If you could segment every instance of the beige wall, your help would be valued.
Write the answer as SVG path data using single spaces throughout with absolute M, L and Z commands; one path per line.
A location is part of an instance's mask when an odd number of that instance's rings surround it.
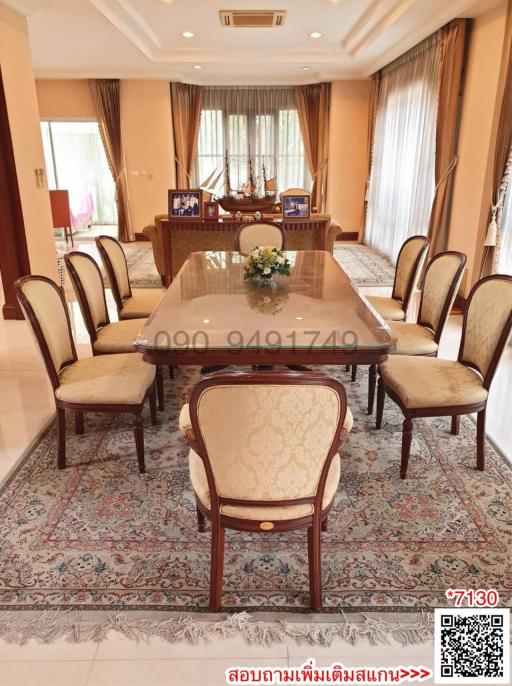
M 361 228 L 367 171 L 367 144 L 368 112 L 371 84 L 370 80 L 353 80 L 351 81 L 333 81 L 332 86 L 330 121 L 329 162 L 327 200 L 328 211 L 346 232 L 359 232 Z
M 122 80 L 121 85 L 121 119 L 132 223 L 135 232 L 141 232 L 144 226 L 151 222 L 156 214 L 165 213 L 167 209 L 167 192 L 174 184 L 173 144 L 169 86 L 168 81 L 156 80 Z M 95 119 L 95 114 L 87 80 L 38 80 L 36 84 L 41 118 L 56 119 Z
M 484 230 L 488 211 L 485 189 L 490 180 L 492 145 L 495 136 L 494 125 L 500 64 L 503 42 L 507 3 L 503 1 L 492 10 L 474 19 L 469 51 L 462 111 L 458 153 L 459 161 L 455 178 L 450 230 L 449 249 L 462 250 L 468 257 L 467 273 L 462 288 L 462 294 L 466 297 L 472 284 L 478 277 L 481 259 L 479 241 Z
M 173 142 L 169 87 L 168 81 L 154 80 L 124 80 L 121 85 L 121 109 L 123 140 L 127 172 L 129 197 L 133 227 L 136 232 L 140 232 L 144 226 L 153 221 L 154 215 L 167 212 L 167 190 L 175 185 Z
M 96 117 L 87 79 L 63 79 L 61 80 L 37 80 L 36 83 L 40 114 L 42 119 L 95 119 Z
M 26 21 L 24 17 L 0 4 L 0 61 L 19 187 L 31 272 L 57 278 L 57 269 L 50 203 L 47 186 L 41 187 L 36 186 L 35 169 L 45 167 L 40 129 L 38 105 L 29 44 Z

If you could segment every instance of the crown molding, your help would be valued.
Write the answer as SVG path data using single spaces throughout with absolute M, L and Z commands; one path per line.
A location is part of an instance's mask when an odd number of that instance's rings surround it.
M 471 8 L 475 7 L 475 0 L 451 0 L 451 2 L 446 4 L 446 9 L 442 12 L 435 12 L 419 27 L 394 43 L 390 48 L 382 53 L 375 59 L 367 63 L 362 70 L 363 75 L 366 77 L 370 76 L 377 71 L 396 59 L 449 22 L 455 17 L 462 16 Z

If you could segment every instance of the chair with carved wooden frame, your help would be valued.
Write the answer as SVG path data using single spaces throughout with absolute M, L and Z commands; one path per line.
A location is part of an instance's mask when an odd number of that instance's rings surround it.
M 352 416 L 348 407 L 344 388 L 341 383 L 320 373 L 297 373 L 288 371 L 216 374 L 199 382 L 192 391 L 189 403 L 182 408 L 180 424 L 190 446 L 189 463 L 191 480 L 196 499 L 199 531 L 204 531 L 206 516 L 212 523 L 210 599 L 210 610 L 218 612 L 221 608 L 225 528 L 253 532 L 276 532 L 307 528 L 308 542 L 310 602 L 313 610 L 321 610 L 321 531 L 325 529 L 340 477 L 340 450 L 352 425 Z
M 77 434 L 84 434 L 84 412 L 113 413 L 133 413 L 134 432 L 139 472 L 145 473 L 143 424 L 142 415 L 144 401 L 149 398 L 152 422 L 156 423 L 156 388 L 154 367 L 143 362 L 140 357 L 131 353 L 78 359 L 72 335 L 69 314 L 62 292 L 53 281 L 43 276 L 28 276 L 15 281 L 16 293 L 26 319 L 34 334 L 53 388 L 57 415 L 58 446 L 57 457 L 58 470 L 66 468 L 66 430 L 65 411 L 72 411 L 75 416 L 75 429 Z
M 146 320 L 145 318 L 131 319 L 111 323 L 106 302 L 104 282 L 98 265 L 90 255 L 82 252 L 75 251 L 63 255 L 91 343 L 93 355 L 99 355 L 125 353 L 137 353 L 134 343 L 135 339 L 139 337 Z M 161 368 L 157 366 L 156 377 L 159 409 L 163 411 L 164 403 L 163 379 Z
M 408 238 L 402 245 L 398 255 L 396 266 L 392 293 L 391 297 L 375 296 L 369 295 L 364 297 L 375 308 L 382 318 L 388 321 L 402 321 L 406 320 L 413 297 L 418 285 L 424 263 L 427 257 L 429 242 L 425 236 L 418 235 Z M 352 365 L 352 381 L 356 381 L 357 365 Z
M 460 415 L 477 413 L 477 469 L 483 472 L 485 465 L 485 422 L 488 393 L 500 359 L 512 328 L 512 275 L 493 275 L 482 279 L 473 287 L 466 303 L 464 317 L 461 342 L 457 362 L 433 357 L 391 356 L 379 368 L 380 376 L 378 384 L 376 427 L 381 428 L 386 393 L 399 406 L 404 415 L 400 475 L 402 479 L 406 478 L 412 438 L 413 418 L 452 416 L 451 433 L 455 435 L 459 433 Z
M 163 296 L 161 289 L 145 289 L 144 294 L 133 295 L 130 282 L 126 257 L 121 243 L 111 236 L 102 235 L 94 239 L 108 278 L 117 309 L 119 320 L 143 318 L 149 317 Z
M 268 246 L 272 246 L 280 250 L 285 250 L 285 237 L 282 227 L 276 223 L 263 221 L 242 225 L 237 233 L 236 240 L 237 250 L 244 255 L 248 255 L 257 247 Z
M 454 251 L 446 251 L 435 256 L 426 267 L 424 282 L 417 319 L 416 323 L 400 321 L 389 321 L 390 334 L 396 341 L 395 350 L 390 354 L 397 355 L 404 355 L 437 356 L 441 337 L 451 309 L 459 288 L 467 258 L 464 254 Z M 377 375 L 377 365 L 371 365 L 369 369 L 368 414 L 373 412 Z

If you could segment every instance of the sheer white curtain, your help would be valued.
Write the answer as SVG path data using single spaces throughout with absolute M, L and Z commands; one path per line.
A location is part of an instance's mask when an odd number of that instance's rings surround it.
M 263 193 L 263 164 L 267 179 L 276 178 L 277 190 L 281 191 L 291 187 L 311 188 L 311 180 L 306 161 L 293 89 L 289 87 L 205 87 L 203 91 L 201 116 L 196 161 L 196 185 L 200 184 L 216 171 L 220 173 L 224 165 L 224 156 L 227 150 L 229 161 L 231 189 L 239 189 L 248 179 L 248 154 L 250 149 L 258 192 Z M 219 191 L 222 196 L 224 190 L 221 177 Z
M 373 144 L 373 161 L 369 187 L 365 241 L 395 262 L 401 245 L 409 236 L 427 233 L 435 186 L 435 150 L 438 84 L 438 38 L 433 36 L 382 70 Z
M 512 184 L 509 180 L 502 210 L 500 231 L 499 240 L 499 255 L 497 269 L 498 273 L 512 274 Z

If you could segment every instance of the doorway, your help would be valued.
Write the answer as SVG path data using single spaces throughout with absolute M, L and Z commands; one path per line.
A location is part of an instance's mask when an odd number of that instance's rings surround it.
M 72 233 L 74 241 L 90 241 L 99 235 L 105 234 L 117 237 L 118 233 L 116 204 L 115 199 L 115 186 L 105 153 L 97 121 L 62 121 L 46 120 L 41 122 L 41 129 L 49 190 L 68 190 Z M 65 248 L 65 239 L 61 229 L 56 229 L 56 243 L 58 248 Z

